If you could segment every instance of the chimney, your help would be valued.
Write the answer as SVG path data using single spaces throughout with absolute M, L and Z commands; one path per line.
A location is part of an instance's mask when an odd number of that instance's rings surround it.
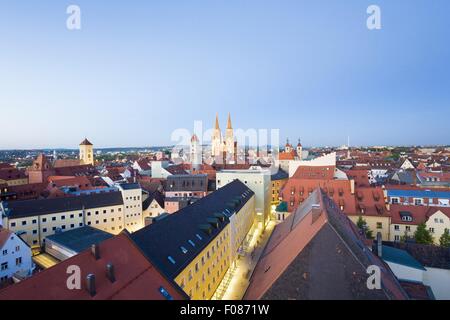
M 312 215 L 312 224 L 314 224 L 320 216 L 322 213 L 322 209 L 320 205 L 321 204 L 313 204 L 312 207 L 312 211 L 311 209 Z
M 112 263 L 108 263 L 106 266 L 106 275 L 108 279 L 109 279 L 111 283 L 114 283 L 116 280 L 115 276 L 115 272 L 114 265 Z
M 87 290 L 92 298 L 94 296 L 96 295 L 95 276 L 94 274 L 93 274 L 88 274 L 86 278 L 86 284 Z
M 377 235 L 376 246 L 377 250 L 376 248 L 376 253 L 378 256 L 378 257 L 382 258 L 382 236 L 381 232 L 378 232 Z
M 100 258 L 100 248 L 98 244 L 94 244 L 91 246 L 91 250 L 92 254 L 96 260 L 99 260 Z

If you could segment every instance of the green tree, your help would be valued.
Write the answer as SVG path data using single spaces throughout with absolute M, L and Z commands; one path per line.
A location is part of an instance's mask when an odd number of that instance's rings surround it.
M 427 231 L 426 224 L 424 223 L 420 223 L 422 224 L 419 224 L 415 233 L 414 232 L 414 237 L 417 243 L 422 244 L 432 244 L 434 243 L 434 239 L 428 229 Z
M 366 221 L 361 217 L 363 216 L 359 216 L 356 226 L 365 233 L 366 238 L 371 239 L 373 239 L 374 238 L 372 230 L 370 230 L 368 226 Z
M 450 233 L 449 229 L 445 229 L 445 230 L 441 237 L 440 238 L 439 243 L 440 241 L 440 246 L 448 248 L 450 248 Z

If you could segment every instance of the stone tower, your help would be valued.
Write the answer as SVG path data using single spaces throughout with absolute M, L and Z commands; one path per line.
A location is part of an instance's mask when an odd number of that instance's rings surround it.
M 212 151 L 211 153 L 213 157 L 221 156 L 223 147 L 222 137 L 220 128 L 219 124 L 218 115 L 216 115 L 216 118 L 215 127 L 213 131 L 211 139 L 212 147 Z
M 194 134 L 191 139 L 191 148 L 190 157 L 192 165 L 193 168 L 198 169 L 202 163 L 202 151 L 199 139 L 198 139 L 197 135 Z
M 297 146 L 297 155 L 299 160 L 303 160 L 302 157 L 303 148 L 301 142 L 300 138 Z
M 94 165 L 94 161 L 93 144 L 86 139 L 80 143 L 79 148 L 80 153 L 79 155 L 81 164 L 84 165 Z
M 233 158 L 235 151 L 235 145 L 233 128 L 232 127 L 231 116 L 229 113 L 228 118 L 228 120 L 225 138 L 225 146 L 226 152 L 228 157 Z

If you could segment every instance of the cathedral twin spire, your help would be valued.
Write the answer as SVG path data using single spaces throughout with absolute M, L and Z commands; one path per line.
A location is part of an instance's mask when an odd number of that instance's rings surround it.
M 234 140 L 234 136 L 231 118 L 230 113 L 228 116 L 227 127 L 224 140 L 220 129 L 219 120 L 218 114 L 216 114 L 215 126 L 212 137 L 212 156 L 221 156 L 225 152 L 228 154 L 234 154 L 235 144 Z

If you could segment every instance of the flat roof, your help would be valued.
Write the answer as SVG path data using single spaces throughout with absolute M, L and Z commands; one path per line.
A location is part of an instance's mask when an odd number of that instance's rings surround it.
M 113 237 L 113 235 L 107 232 L 89 226 L 85 226 L 65 232 L 53 234 L 46 239 L 65 247 L 77 253 L 79 253 L 89 248 L 94 244 L 98 244 L 105 240 L 109 239 Z

